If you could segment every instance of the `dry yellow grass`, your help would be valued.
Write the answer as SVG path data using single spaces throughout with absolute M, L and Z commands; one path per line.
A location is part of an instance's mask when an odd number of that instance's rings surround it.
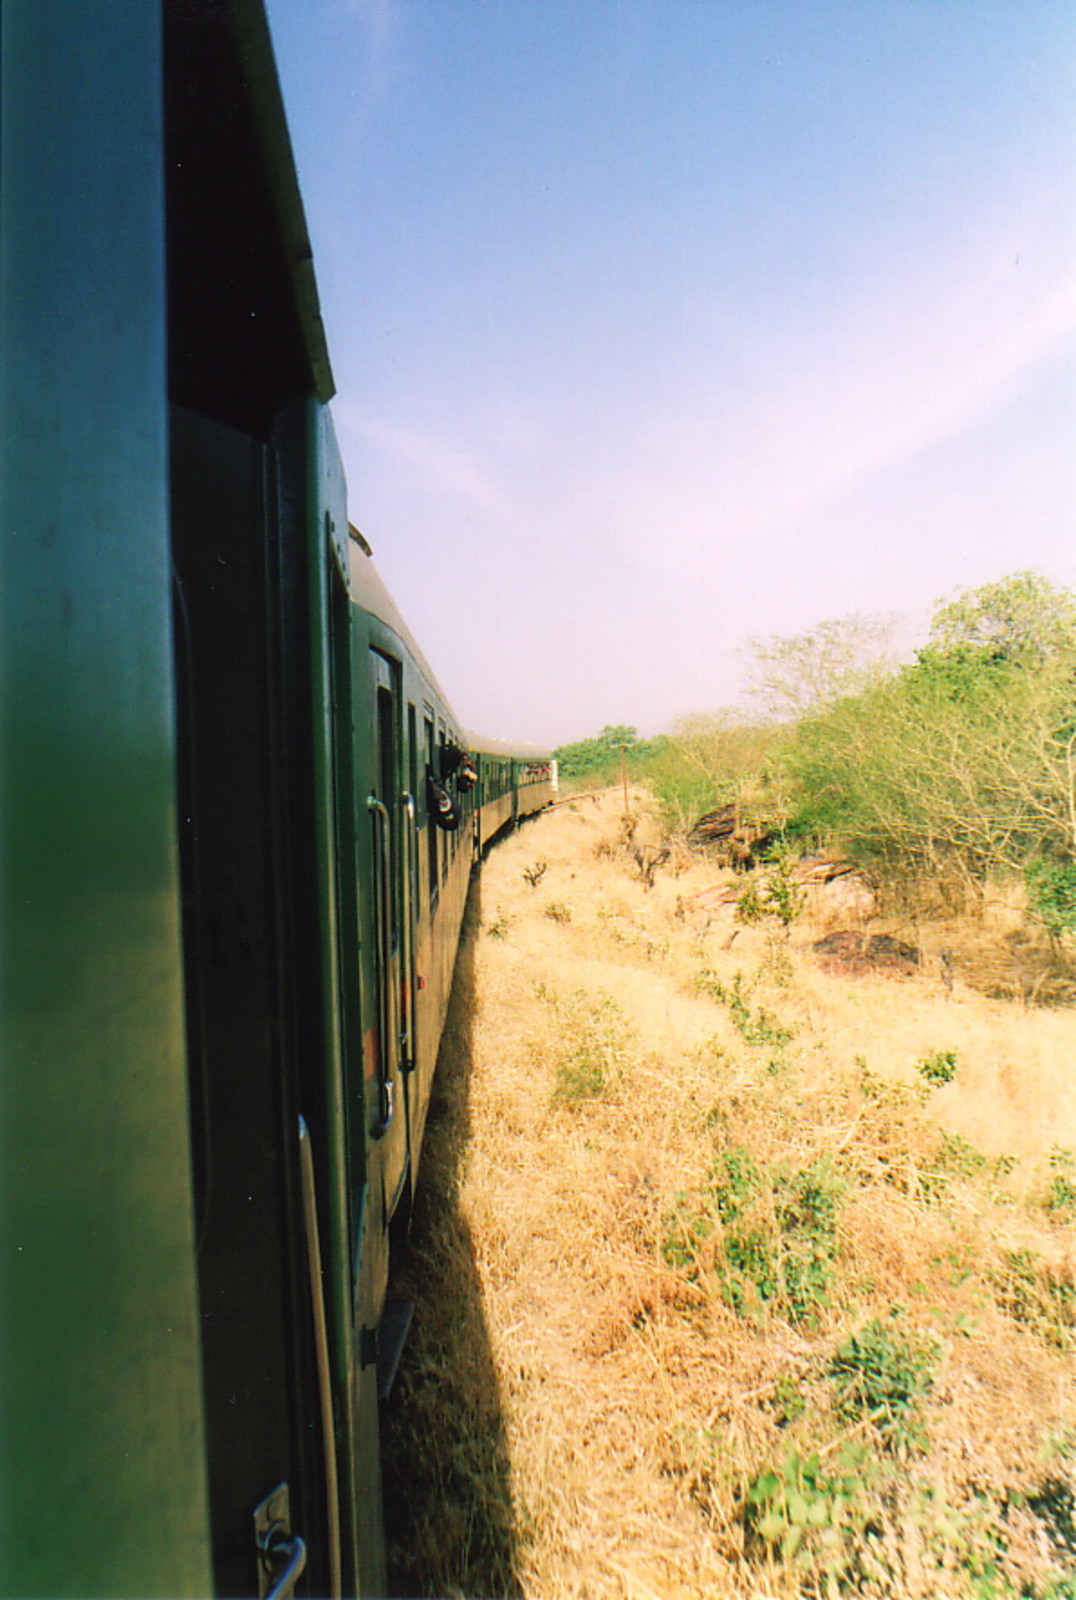
M 632 796 L 637 826 L 625 849 L 619 793 L 556 810 L 521 829 L 492 852 L 474 892 L 434 1111 L 411 1253 L 399 1287 L 418 1301 L 415 1329 L 386 1422 L 386 1487 L 396 1591 L 413 1595 L 523 1595 L 530 1600 L 827 1595 L 821 1520 L 838 1524 L 842 1592 L 923 1600 L 1006 1594 L 1071 1595 L 1060 1575 L 1076 1558 L 1076 1396 L 1072 1360 L 1076 1297 L 1067 1172 L 1050 1152 L 1076 1149 L 1073 1015 L 989 1000 L 944 977 L 931 958 L 915 977 L 838 977 L 822 972 L 810 949 L 817 927 L 741 926 L 712 863 L 673 854 L 647 889 L 631 850 L 658 839 L 643 796 Z M 735 1299 L 722 1253 L 734 1230 L 712 1211 L 714 1159 L 739 1148 L 768 1175 L 763 1203 L 778 1217 L 780 1172 L 819 1171 L 841 1191 L 831 1257 L 806 1301 Z M 924 1442 L 887 1441 L 881 1422 L 840 1415 L 831 1364 L 843 1340 L 873 1324 L 928 1342 L 933 1385 L 923 1397 Z M 748 1500 L 768 1469 L 803 1491 L 789 1448 L 812 1467 L 818 1521 L 788 1561 Z M 931 1088 L 917 1064 L 936 1052 L 955 1052 L 954 1080 Z M 690 1218 L 711 1205 L 706 1238 L 690 1235 Z M 832 1499 L 841 1472 L 853 1482 L 848 1503 Z M 1052 1211 L 1042 1205 L 1051 1178 L 1061 1183 Z

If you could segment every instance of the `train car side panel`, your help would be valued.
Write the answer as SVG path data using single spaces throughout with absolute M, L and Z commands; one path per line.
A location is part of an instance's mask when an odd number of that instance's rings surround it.
M 379 578 L 360 539 L 355 538 L 350 551 L 350 578 L 355 620 L 356 660 L 365 652 L 370 656 L 368 754 L 360 732 L 356 788 L 371 811 L 371 850 L 363 881 L 364 929 L 364 988 L 375 1004 L 378 1070 L 400 1075 L 393 1093 L 402 1103 L 394 1113 L 407 1136 L 404 1153 L 391 1155 L 385 1168 L 385 1216 L 405 1219 L 414 1187 L 431 1085 L 451 984 L 472 859 L 471 803 L 461 804 L 455 761 L 464 754 L 463 738 L 439 684 Z M 439 827 L 432 795 L 437 788 L 452 803 L 455 827 Z M 390 953 L 391 985 L 378 985 L 377 939 Z M 386 909 L 377 862 L 380 855 L 389 865 L 392 886 Z M 379 1044 L 390 1021 L 400 1037 L 385 1052 Z
M 519 818 L 535 814 L 543 809 L 553 798 L 552 763 L 546 758 L 529 758 L 516 760 L 517 814 Z
M 101 7 L 88 0 L 63 7 L 62 19 L 30 0 L 4 0 L 0 383 L 1 684 L 2 968 L 0 1115 L 4 1177 L 0 1198 L 0 1591 L 22 1595 L 205 1594 L 210 1590 L 184 1056 L 177 884 L 167 501 L 159 9 L 137 0 Z

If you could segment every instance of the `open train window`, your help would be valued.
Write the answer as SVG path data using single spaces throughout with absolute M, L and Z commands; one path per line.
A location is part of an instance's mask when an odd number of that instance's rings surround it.
M 426 825 L 427 837 L 429 894 L 431 909 L 436 905 L 439 891 L 438 856 L 438 830 L 435 826 L 424 794 L 423 801 L 426 811 Z M 425 751 L 427 770 L 432 774 L 435 770 L 435 728 L 432 713 L 427 707 L 427 713 L 424 719 Z
M 441 873 L 442 881 L 447 881 L 449 873 L 455 840 L 455 834 L 448 834 L 442 854 L 441 863 Z M 439 728 L 439 758 L 436 771 L 440 774 L 444 772 L 445 762 L 445 755 L 448 743 L 445 725 L 441 722 Z
M 406 913 L 414 926 L 419 914 L 421 890 L 420 886 L 422 869 L 419 855 L 418 830 L 420 821 L 418 775 L 419 761 L 416 706 L 408 701 L 406 725 L 406 791 L 411 801 L 410 813 L 404 821 L 409 834 L 408 850 L 414 867 L 407 874 L 408 883 L 407 888 L 408 902 Z
M 415 705 L 409 702 L 407 708 L 407 784 L 408 792 L 414 801 L 418 793 L 416 711 Z

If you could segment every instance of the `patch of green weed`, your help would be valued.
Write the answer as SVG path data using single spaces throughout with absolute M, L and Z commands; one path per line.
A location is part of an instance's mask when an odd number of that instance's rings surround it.
M 1054 1549 L 1067 1548 L 1066 1536 L 1071 1524 L 1072 1493 L 1053 1480 L 1034 1496 L 974 1491 L 954 1500 L 940 1484 L 912 1475 L 907 1460 L 877 1454 L 866 1441 L 846 1441 L 834 1456 L 831 1447 L 804 1454 L 792 1447 L 748 1481 L 740 1502 L 747 1557 L 772 1573 L 778 1561 L 802 1586 L 795 1591 L 818 1600 L 868 1593 L 872 1595 L 935 1594 L 951 1600 L 1076 1600 L 1071 1578 L 1055 1570 L 1034 1575 L 1010 1566 L 1009 1515 L 1014 1508 L 1027 1507 L 1046 1524 Z
M 634 1035 L 622 1013 L 610 998 L 577 991 L 565 997 L 559 997 L 540 986 L 539 995 L 556 1013 L 560 1029 L 560 1044 L 555 1060 L 554 1102 L 570 1104 L 603 1097 L 627 1067 Z
M 999 1263 L 989 1274 L 990 1283 L 1000 1308 L 1015 1321 L 1021 1323 L 1055 1349 L 1070 1350 L 1076 1342 L 1076 1283 L 1054 1271 L 1028 1247 L 1004 1252 Z
M 1076 1220 L 1076 1155 L 1070 1150 L 1055 1147 L 1049 1158 L 1052 1177 L 1043 1200 L 1044 1209 L 1056 1220 L 1067 1221 Z
M 865 1100 L 891 1110 L 901 1110 L 914 1107 L 918 1098 L 914 1089 L 905 1084 L 888 1079 L 870 1068 L 865 1057 L 860 1055 L 854 1058 L 854 1064 L 858 1071 L 860 1092 Z
M 952 1082 L 957 1070 L 957 1055 L 954 1049 L 929 1053 L 917 1063 L 917 1070 L 924 1079 L 933 1086 L 939 1086 Z
M 704 1247 L 713 1234 L 715 1223 L 713 1216 L 700 1209 L 695 1194 L 681 1191 L 675 1195 L 665 1222 L 662 1243 L 662 1255 L 668 1265 L 697 1277 L 701 1265 Z
M 920 1174 L 920 1185 L 925 1198 L 938 1200 L 945 1194 L 954 1180 L 969 1182 L 981 1174 L 988 1166 L 987 1158 L 962 1136 L 941 1130 L 939 1144 L 932 1159 Z
M 757 923 L 769 917 L 775 918 L 787 929 L 800 914 L 806 902 L 806 892 L 793 882 L 789 862 L 779 860 L 770 870 L 752 880 L 736 900 L 735 915 L 737 920 L 746 924 Z
M 807 1399 L 802 1380 L 788 1373 L 782 1373 L 777 1379 L 774 1386 L 773 1403 L 774 1413 L 778 1426 L 785 1427 L 799 1419 L 807 1410 Z
M 849 1422 L 871 1421 L 887 1449 L 902 1453 L 925 1450 L 928 1440 L 922 1409 L 933 1385 L 941 1351 L 936 1339 L 904 1326 L 898 1307 L 885 1319 L 875 1319 L 847 1338 L 835 1352 L 828 1369 L 834 1388 L 837 1415 Z
M 726 986 L 710 969 L 703 969 L 696 982 L 700 990 L 727 1006 L 732 1022 L 748 1045 L 767 1045 L 781 1048 L 794 1037 L 794 1029 L 783 1025 L 775 1015 L 762 1007 L 753 1008 L 742 972 L 736 972 L 731 986 Z
M 834 1583 L 855 1581 L 856 1547 L 861 1547 L 873 1506 L 866 1492 L 874 1467 L 864 1447 L 846 1443 L 833 1463 L 824 1463 L 818 1452 L 804 1457 L 791 1446 L 778 1464 L 764 1469 L 749 1483 L 744 1497 L 743 1516 L 748 1546 L 769 1557 L 779 1556 L 785 1563 L 808 1566 Z
M 757 1317 L 767 1308 L 801 1326 L 813 1326 L 829 1303 L 837 1249 L 836 1227 L 844 1185 L 825 1156 L 799 1168 L 785 1161 L 767 1165 L 756 1160 L 745 1148 L 736 1145 L 718 1153 L 707 1178 L 697 1191 L 679 1196 L 666 1223 L 662 1253 L 670 1265 L 699 1271 L 703 1246 L 721 1231 L 711 1251 L 718 1289 L 723 1299 L 739 1315 Z

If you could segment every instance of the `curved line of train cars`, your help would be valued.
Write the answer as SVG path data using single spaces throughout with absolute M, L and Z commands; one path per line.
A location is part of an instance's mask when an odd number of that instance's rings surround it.
M 20 1596 L 383 1594 L 377 1409 L 391 1341 L 384 1314 L 391 1248 L 410 1204 L 470 869 L 492 835 L 548 800 L 548 759 L 465 737 L 352 527 L 326 402 L 333 393 L 304 224 L 262 0 L 71 0 L 58 11 L 35 0 L 3 0 L 0 358 L 0 890 L 0 1592 Z

